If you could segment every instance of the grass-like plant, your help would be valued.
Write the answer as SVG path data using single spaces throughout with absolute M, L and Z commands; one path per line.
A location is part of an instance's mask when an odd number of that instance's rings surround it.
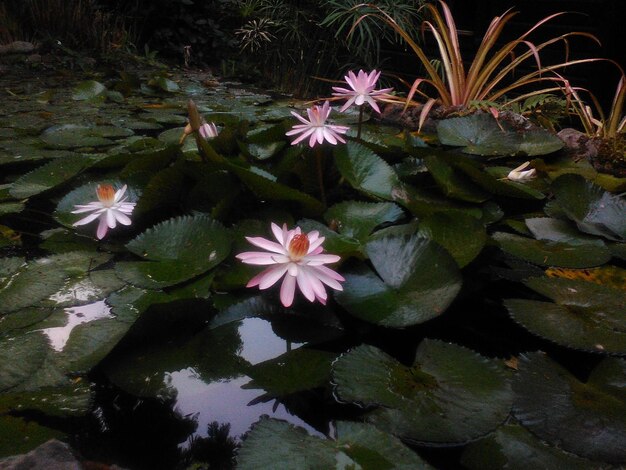
M 525 99 L 533 95 L 563 90 L 562 79 L 556 72 L 568 66 L 600 60 L 596 58 L 570 60 L 567 56 L 569 37 L 582 36 L 600 43 L 592 34 L 584 32 L 568 32 L 536 44 L 528 39 L 531 34 L 550 21 L 566 13 L 554 13 L 542 19 L 517 38 L 501 45 L 498 41 L 506 24 L 518 13 L 509 9 L 502 15 L 494 18 L 487 29 L 472 61 L 466 70 L 459 43 L 459 33 L 448 5 L 440 0 L 438 4 L 428 3 L 423 6 L 426 18 L 422 24 L 422 31 L 430 31 L 436 41 L 439 56 L 435 58 L 441 64 L 441 73 L 417 41 L 389 15 L 372 4 L 363 4 L 359 7 L 368 10 L 354 23 L 353 29 L 368 17 L 375 17 L 387 24 L 406 41 L 419 60 L 426 73 L 426 77 L 421 77 L 414 80 L 405 99 L 401 100 L 406 107 L 417 104 L 413 99 L 417 94 L 426 100 L 420 115 L 420 127 L 435 104 L 447 107 L 468 107 L 470 103 L 483 102 L 493 102 L 507 98 L 514 92 L 520 94 L 509 102 Z M 565 44 L 566 56 L 562 62 L 550 65 L 542 65 L 540 57 L 541 50 L 558 42 Z M 512 73 L 523 64 L 534 60 L 535 70 L 515 78 Z M 429 84 L 435 93 L 422 89 Z M 377 10 L 372 14 L 371 9 Z
M 626 77 L 622 71 L 608 115 L 605 115 L 600 104 L 594 95 L 590 93 L 590 97 L 597 114 L 594 114 L 593 108 L 584 102 L 578 90 L 572 87 L 568 87 L 567 91 L 571 96 L 573 109 L 580 119 L 582 125 L 586 134 L 591 137 L 598 137 L 604 139 L 615 139 L 626 132 L 626 116 L 624 113 L 624 106 L 626 99 Z

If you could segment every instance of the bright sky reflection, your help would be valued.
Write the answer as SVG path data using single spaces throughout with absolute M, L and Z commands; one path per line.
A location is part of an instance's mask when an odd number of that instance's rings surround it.
M 63 309 L 67 316 L 67 322 L 65 326 L 48 328 L 42 330 L 44 334 L 48 336 L 52 348 L 57 352 L 61 352 L 65 346 L 73 329 L 78 325 L 104 318 L 115 318 L 110 312 L 110 308 L 103 300 L 86 305 L 68 308 Z
M 248 406 L 249 402 L 263 394 L 263 390 L 255 389 L 242 389 L 241 386 L 249 382 L 250 378 L 246 376 L 241 376 L 231 380 L 226 380 L 209 383 L 203 382 L 191 367 L 167 374 L 171 386 L 178 390 L 176 408 L 181 415 L 195 415 L 198 423 L 196 435 L 207 436 L 207 427 L 210 422 L 216 421 L 221 424 L 230 423 L 231 427 L 230 437 L 237 437 L 244 433 L 264 414 L 279 419 L 283 419 L 308 430 L 311 434 L 321 436 L 319 432 L 310 427 L 306 422 L 288 412 L 282 404 L 273 412 L 274 401 Z M 239 332 L 243 346 L 240 356 L 252 364 L 256 364 L 276 357 L 286 352 L 288 347 L 295 350 L 304 343 L 288 343 L 275 335 L 268 321 L 256 318 L 242 320 Z

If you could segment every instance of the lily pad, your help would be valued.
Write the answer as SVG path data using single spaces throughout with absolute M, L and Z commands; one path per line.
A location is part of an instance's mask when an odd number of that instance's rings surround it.
M 427 238 L 435 241 L 446 249 L 452 256 L 461 268 L 465 266 L 478 256 L 482 250 L 486 242 L 487 238 L 485 227 L 481 222 L 472 216 L 460 213 L 454 215 L 443 213 L 436 213 L 419 221 L 419 234 Z
M 99 82 L 92 80 L 79 83 L 73 90 L 72 99 L 76 101 L 80 101 L 93 99 L 99 97 L 104 97 L 107 90 L 105 86 Z
M 556 198 L 556 202 L 569 218 L 573 220 L 581 231 L 613 240 L 626 240 L 626 200 L 623 196 L 611 194 L 579 175 L 567 174 L 558 178 L 553 182 L 552 187 Z
M 279 420 L 264 418 L 254 424 L 237 455 L 237 468 L 243 470 L 266 468 L 281 470 L 301 469 L 306 470 L 335 468 L 340 469 L 358 468 L 363 470 L 392 469 L 420 470 L 432 468 L 398 440 L 368 424 L 337 422 L 337 439 L 333 441 L 311 436 L 304 429 Z
M 76 155 L 71 157 L 59 158 L 54 160 L 39 168 L 24 175 L 14 182 L 10 190 L 11 195 L 16 198 L 27 198 L 53 188 L 66 182 L 78 174 L 98 161 L 101 157 L 93 157 L 85 155 Z
M 626 303 L 626 291 L 585 281 L 554 278 L 532 278 L 524 283 L 534 290 L 552 299 L 556 303 L 522 299 L 507 299 L 504 303 L 513 319 L 533 333 L 537 335 L 567 347 L 589 351 L 622 354 L 626 355 L 626 319 L 624 315 Z
M 414 234 L 393 234 L 378 235 L 365 245 L 365 250 L 377 273 L 362 264 L 343 270 L 342 275 L 347 279 L 343 285 L 344 290 L 335 294 L 336 300 L 353 315 L 367 321 L 389 327 L 400 328 L 424 322 L 443 313 L 459 292 L 462 280 L 455 262 L 450 255 L 435 242 Z
M 126 245 L 131 252 L 149 261 L 143 262 L 123 262 L 116 265 L 116 272 L 120 277 L 137 286 L 155 289 L 174 285 L 194 277 L 216 266 L 230 254 L 231 242 L 229 231 L 218 222 L 205 215 L 185 216 L 167 220 L 147 230 Z
M 331 362 L 335 359 L 336 355 L 329 352 L 303 348 L 299 348 L 267 361 L 254 365 L 245 372 L 253 379 L 243 388 L 264 389 L 270 397 L 278 397 L 297 392 L 323 386 L 330 381 Z
M 502 469 L 519 470 L 526 470 L 530 468 L 560 470 L 587 470 L 591 468 L 602 469 L 607 465 L 581 458 L 555 447 L 548 446 L 520 425 L 508 424 L 497 429 L 495 433 L 474 443 L 470 443 L 463 453 L 461 461 L 464 467 L 474 470 L 498 470 Z
M 482 436 L 492 431 L 504 421 L 509 414 L 512 402 L 512 395 L 507 375 L 500 364 L 463 347 L 434 340 L 425 339 L 420 345 L 413 366 L 405 366 L 379 349 L 366 345 L 356 347 L 338 358 L 333 367 L 333 380 L 340 400 L 378 407 L 367 415 L 367 420 L 378 427 L 406 440 L 434 444 L 464 443 Z
M 503 156 L 520 154 L 530 156 L 548 154 L 560 150 L 563 146 L 563 142 L 557 137 L 542 128 L 527 129 L 520 132 L 511 128 L 505 122 L 499 121 L 489 114 L 483 113 L 476 113 L 471 115 L 443 120 L 438 123 L 437 128 L 438 137 L 442 144 L 463 147 L 463 152 L 470 154 L 488 156 Z
M 374 203 L 351 201 L 346 201 L 335 205 L 326 211 L 324 218 L 330 226 L 335 226 L 337 231 L 343 235 L 358 240 L 363 244 L 375 228 L 383 224 L 396 222 L 404 216 L 404 213 L 400 207 L 393 203 Z
M 529 262 L 543 266 L 557 266 L 571 268 L 584 268 L 602 265 L 610 260 L 611 254 L 606 245 L 600 240 L 571 243 L 536 240 L 502 232 L 495 232 L 492 237 L 503 251 Z
M 58 292 L 65 284 L 69 278 L 83 275 L 90 269 L 96 267 L 108 259 L 107 255 L 82 252 L 73 252 L 41 258 L 17 265 L 16 258 L 0 259 L 0 314 L 12 312 L 25 307 L 36 305 L 41 301 Z
M 71 124 L 64 124 L 51 127 L 45 130 L 40 137 L 47 147 L 55 149 L 70 149 L 82 147 L 99 147 L 113 145 L 113 141 L 107 138 L 100 136 L 93 132 L 93 127 Z
M 486 201 L 491 195 L 485 191 L 452 166 L 447 163 L 435 155 L 428 155 L 423 160 L 426 165 L 428 170 L 443 193 L 448 197 L 454 198 L 463 201 L 479 203 Z
M 594 369 L 586 383 L 581 382 L 543 353 L 531 353 L 519 358 L 519 371 L 513 385 L 515 397 L 514 406 L 514 413 L 521 423 L 542 440 L 582 457 L 603 462 L 622 463 L 626 461 L 626 361 L 613 358 L 605 359 Z

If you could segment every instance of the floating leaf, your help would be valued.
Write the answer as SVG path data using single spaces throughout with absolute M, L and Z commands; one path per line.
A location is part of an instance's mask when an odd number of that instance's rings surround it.
M 626 361 L 613 358 L 605 359 L 595 368 L 586 383 L 580 382 L 562 367 L 541 353 L 531 353 L 520 358 L 518 374 L 513 384 L 514 396 L 514 413 L 521 423 L 541 439 L 564 450 L 589 459 L 613 463 L 623 463 L 626 459 Z
M 92 127 L 70 124 L 65 124 L 48 128 L 42 133 L 40 137 L 47 147 L 55 149 L 69 149 L 83 147 L 97 147 L 113 145 L 114 141 L 95 134 Z
M 362 264 L 341 271 L 346 280 L 343 286 L 344 290 L 335 294 L 337 301 L 353 315 L 364 320 L 389 327 L 400 328 L 424 322 L 443 313 L 460 290 L 461 280 L 456 263 L 447 252 L 432 241 L 414 234 L 390 234 L 374 237 L 366 244 L 365 249 L 378 275 Z
M 277 470 L 306 469 L 346 469 L 350 468 L 368 470 L 385 469 L 424 470 L 432 468 L 398 440 L 368 424 L 337 422 L 337 440 L 325 440 L 309 435 L 304 429 L 279 420 L 263 418 L 255 424 L 247 435 L 237 455 L 237 468 L 243 470 L 270 468 Z
M 74 88 L 72 96 L 72 100 L 79 101 L 88 100 L 103 96 L 107 89 L 104 85 L 96 81 L 92 80 L 88 80 L 80 83 Z
M 477 219 L 469 215 L 459 213 L 454 215 L 443 213 L 436 213 L 419 221 L 419 235 L 435 241 L 446 249 L 452 256 L 460 267 L 464 267 L 474 259 L 482 250 L 486 242 L 487 237 L 484 225 Z
M 326 385 L 329 380 L 332 360 L 337 356 L 333 353 L 311 349 L 299 348 L 267 361 L 262 362 L 253 366 L 245 372 L 253 379 L 243 388 L 264 389 L 271 397 L 278 397 L 305 390 Z
M 485 358 L 463 347 L 425 338 L 419 346 L 414 364 L 409 367 L 403 365 L 379 349 L 366 345 L 356 347 L 338 358 L 333 365 L 333 379 L 339 399 L 379 407 L 367 415 L 368 421 L 385 430 L 407 440 L 437 444 L 462 443 L 475 439 L 492 431 L 505 420 L 509 413 L 512 401 L 510 386 L 504 369 L 496 361 Z
M 558 178 L 553 182 L 552 187 L 556 198 L 556 202 L 569 218 L 575 221 L 581 231 L 595 235 L 602 236 L 611 240 L 626 240 L 626 199 L 618 195 L 611 194 L 579 175 L 567 174 Z
M 535 240 L 502 232 L 497 232 L 491 235 L 503 251 L 535 264 L 546 266 L 555 266 L 573 268 L 584 268 L 602 265 L 610 260 L 612 254 L 601 240 L 595 240 L 582 243 L 570 243 Z
M 442 120 L 437 125 L 437 134 L 442 144 L 463 147 L 463 152 L 476 155 L 493 156 L 503 156 L 520 154 L 528 156 L 543 155 L 558 151 L 563 147 L 563 142 L 557 137 L 542 128 L 525 129 L 521 132 L 513 128 L 504 121 L 498 121 L 488 113 L 476 113 L 470 115 Z
M 24 264 L 0 281 L 0 314 L 15 311 L 25 307 L 32 306 L 54 294 L 60 290 L 69 278 L 84 275 L 89 269 L 96 267 L 108 259 L 107 255 L 73 252 L 34 260 Z M 9 268 L 13 269 L 16 263 L 15 258 L 8 258 Z M 6 259 L 0 259 L 0 267 L 6 263 Z M 6 264 L 4 269 L 0 268 L 0 273 L 8 268 Z
M 324 216 L 324 218 L 330 226 L 336 226 L 337 231 L 342 235 L 356 239 L 364 243 L 375 228 L 383 224 L 396 222 L 404 216 L 404 213 L 400 207 L 392 203 L 372 203 L 352 201 L 344 201 L 328 209 Z
M 24 175 L 15 181 L 10 191 L 11 195 L 16 198 L 27 198 L 55 187 L 66 182 L 78 174 L 98 161 L 99 157 L 92 157 L 85 155 L 77 155 L 68 157 L 56 159 L 39 168 Z
M 464 201 L 478 203 L 486 201 L 491 195 L 485 191 L 470 180 L 462 173 L 456 170 L 450 165 L 435 155 L 428 155 L 423 160 L 427 167 L 430 173 L 441 190 L 446 196 Z
M 526 285 L 539 293 L 552 299 L 555 303 L 521 299 L 507 299 L 504 303 L 513 319 L 533 333 L 567 347 L 596 352 L 626 354 L 626 319 L 624 313 L 626 306 L 626 293 L 620 290 L 583 281 L 558 278 L 543 278 L 535 277 L 525 282 Z
M 0 415 L 0 459 L 20 454 L 24 454 L 53 439 L 58 439 L 63 437 L 65 433 L 39 424 L 35 421 L 8 415 Z
M 498 470 L 502 469 L 519 470 L 535 469 L 570 470 L 587 470 L 591 468 L 604 469 L 604 464 L 588 461 L 555 447 L 548 446 L 520 425 L 507 424 L 497 429 L 495 433 L 476 442 L 470 443 L 463 452 L 461 462 L 463 466 L 473 470 Z
M 165 77 L 159 76 L 161 77 L 155 77 L 149 80 L 148 84 L 150 87 L 157 88 L 165 92 L 171 93 L 180 91 L 179 85 L 175 82 Z

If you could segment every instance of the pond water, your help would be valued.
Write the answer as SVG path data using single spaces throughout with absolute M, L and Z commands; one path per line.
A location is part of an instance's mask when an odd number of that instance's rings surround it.
M 334 123 L 351 126 L 345 146 L 291 146 L 284 134 L 309 104 L 194 72 L 147 71 L 104 76 L 74 76 L 41 69 L 37 78 L 1 75 L 0 146 L 0 457 L 28 451 L 54 436 L 70 443 L 84 459 L 136 469 L 235 468 L 235 456 L 240 468 L 613 468 L 626 462 L 626 322 L 626 225 L 625 180 L 596 173 L 587 163 L 568 161 L 557 138 L 541 129 L 513 130 L 484 113 L 450 119 L 429 137 L 369 122 L 358 139 L 354 128 L 360 113 L 333 114 Z M 253 249 L 249 237 L 273 238 L 270 222 L 300 228 L 313 242 L 320 232 L 326 252 L 338 255 L 342 290 L 332 290 L 326 304 L 308 302 L 299 290 L 293 304 L 285 307 L 277 285 L 263 291 L 244 287 L 260 269 L 242 264 L 235 255 Z M 98 241 L 95 223 L 76 227 L 75 206 L 95 201 L 97 184 L 127 187 L 128 201 L 134 203 L 131 226 L 118 225 Z M 203 119 L 218 124 L 219 135 L 208 142 L 190 135 L 181 143 L 191 97 Z M 512 182 L 506 176 L 521 158 L 531 158 L 541 177 L 529 182 Z

